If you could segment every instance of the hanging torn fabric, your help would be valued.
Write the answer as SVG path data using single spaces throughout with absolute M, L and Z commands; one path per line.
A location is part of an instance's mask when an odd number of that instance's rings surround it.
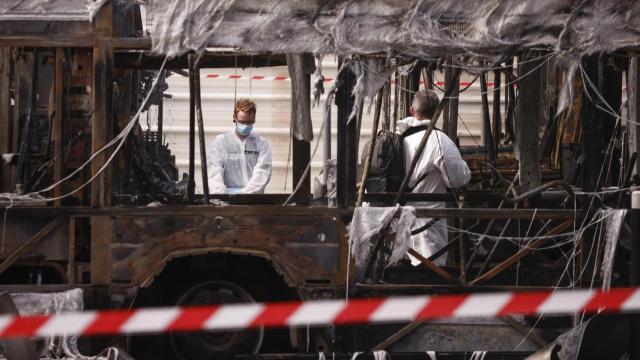
M 387 352 L 383 350 L 375 350 L 374 352 L 373 350 L 374 360 L 389 360 L 390 358 Z
M 602 263 L 601 267 L 602 287 L 605 290 L 610 288 L 611 284 L 613 269 L 615 254 L 621 229 L 628 210 L 624 209 L 603 209 L 601 212 L 601 217 L 605 219 L 605 244 Z
M 386 265 L 387 266 L 394 264 L 404 257 L 410 246 L 412 224 L 416 221 L 415 208 L 407 206 L 402 207 L 398 205 L 394 207 L 357 207 L 349 227 L 349 240 L 351 244 L 351 255 L 355 260 L 356 267 L 360 267 L 364 266 L 374 247 L 378 235 L 389 225 L 389 234 L 394 234 L 394 240 L 391 246 L 391 255 Z

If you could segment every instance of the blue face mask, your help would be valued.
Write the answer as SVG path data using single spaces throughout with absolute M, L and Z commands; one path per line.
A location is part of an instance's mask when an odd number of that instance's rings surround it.
M 253 127 L 253 125 L 244 124 L 237 122 L 236 123 L 236 129 L 239 134 L 243 136 L 247 136 L 250 134 Z

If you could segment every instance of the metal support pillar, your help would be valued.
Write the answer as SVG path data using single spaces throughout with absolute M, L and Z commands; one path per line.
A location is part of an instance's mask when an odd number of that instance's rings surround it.
M 113 34 L 113 3 L 108 3 L 102 7 L 95 20 L 95 31 L 97 36 L 93 51 L 93 66 L 94 72 L 93 95 L 92 140 L 92 153 L 96 153 L 109 141 L 113 128 L 113 84 L 112 80 L 113 68 L 113 56 L 112 47 L 109 39 Z M 109 171 L 104 171 L 91 183 L 91 206 L 96 207 L 110 206 L 111 200 L 110 183 L 108 176 Z M 105 164 L 108 156 L 108 150 L 97 156 L 91 164 L 91 175 L 95 176 Z
M 93 67 L 94 73 L 92 135 L 92 152 L 94 153 L 103 147 L 110 138 L 113 130 L 113 84 L 112 80 L 113 54 L 110 39 L 113 35 L 113 3 L 108 2 L 99 11 L 94 22 L 96 38 L 93 50 Z M 109 217 L 92 216 L 91 221 L 91 285 L 108 285 L 111 280 L 111 223 Z M 108 175 L 110 171 L 104 171 L 91 183 L 91 206 L 96 207 L 107 207 L 111 205 L 111 190 Z M 91 173 L 94 177 L 105 165 L 108 154 L 105 152 L 96 157 L 91 166 Z
M 459 140 L 457 136 L 458 112 L 459 108 L 459 77 L 457 83 L 452 84 L 453 78 L 454 68 L 448 65 L 445 69 L 445 89 L 451 87 L 452 91 L 448 106 L 443 109 L 443 130 L 448 137 L 457 144 L 459 144 Z M 433 73 L 431 73 L 431 88 L 429 89 L 433 90 Z
M 337 123 L 337 203 L 338 207 L 347 207 L 352 206 L 355 202 L 356 171 L 358 150 L 355 146 L 357 134 L 356 133 L 357 125 L 355 119 L 348 123 L 349 116 L 355 104 L 355 99 L 352 93 L 356 78 L 350 69 L 344 69 L 338 77 L 339 86 L 335 99 L 338 110 Z
M 1 48 L 0 51 L 0 145 L 0 154 L 11 153 L 11 111 L 10 98 L 11 76 L 11 48 Z M 5 192 L 10 191 L 11 173 L 11 165 L 5 164 L 3 160 L 0 170 L 2 171 L 1 187 L 0 191 Z
M 196 98 L 195 89 L 195 75 L 193 70 L 194 58 L 193 54 L 188 54 L 189 72 L 189 145 L 189 162 L 188 169 L 189 177 L 187 187 L 187 196 L 189 200 L 193 200 L 195 195 L 195 122 L 195 96 Z
M 294 186 L 300 184 L 295 196 L 295 202 L 299 205 L 304 205 L 309 204 L 311 197 L 311 171 L 306 171 L 308 164 L 310 167 L 311 155 L 311 142 L 299 139 L 292 134 L 292 176 Z M 310 110 L 311 106 L 310 102 L 311 94 L 311 76 L 309 72 L 301 73 L 297 72 L 294 76 L 295 81 L 298 81 L 298 85 L 295 90 L 301 94 L 294 94 L 307 101 L 306 106 L 292 107 L 292 122 L 295 118 L 304 117 L 304 114 L 296 113 Z M 329 140 L 325 145 L 330 152 L 331 143 L 330 136 L 326 136 Z M 292 85 L 292 95 L 294 90 Z
M 54 87 L 55 91 L 54 95 L 55 105 L 55 116 L 53 120 L 53 130 L 52 132 L 54 144 L 54 155 L 53 178 L 54 183 L 61 180 L 63 173 L 63 165 L 64 161 L 63 154 L 63 112 L 64 114 L 63 105 L 63 52 L 64 52 L 63 48 L 56 48 L 55 59 L 54 81 L 55 83 Z M 61 196 L 63 188 L 62 185 L 58 185 L 53 192 L 55 197 Z M 60 206 L 62 199 L 55 200 L 55 206 Z
M 630 154 L 635 152 L 640 154 L 640 127 L 638 124 L 640 121 L 640 78 L 640 63 L 638 55 L 631 57 L 627 79 L 628 97 L 628 116 L 630 121 L 626 124 L 629 136 L 629 147 L 628 151 Z M 636 163 L 632 174 L 640 174 L 640 156 L 636 159 Z
M 206 142 L 204 128 L 204 122 L 202 110 L 201 90 L 200 77 L 200 72 L 197 64 L 192 64 L 195 66 L 192 70 L 194 74 L 193 78 L 194 82 L 195 98 L 194 102 L 197 122 L 200 155 L 201 173 L 202 178 L 203 198 L 204 204 L 209 204 L 209 197 L 208 174 L 206 155 Z
M 632 228 L 631 261 L 631 284 L 634 288 L 640 286 L 640 191 L 634 191 L 632 194 L 632 205 L 631 214 Z M 640 338 L 640 314 L 634 314 L 632 319 L 631 344 L 631 360 L 640 360 Z
M 538 187 L 541 183 L 541 179 L 539 159 L 539 125 L 542 119 L 542 103 L 541 62 L 546 60 L 532 60 L 532 58 L 538 57 L 538 54 L 535 53 L 520 57 L 520 63 L 518 69 L 518 75 L 529 74 L 526 76 L 521 76 L 518 82 L 519 95 L 516 107 L 517 116 L 515 118 L 515 145 L 518 150 L 519 169 L 521 190 L 525 192 Z

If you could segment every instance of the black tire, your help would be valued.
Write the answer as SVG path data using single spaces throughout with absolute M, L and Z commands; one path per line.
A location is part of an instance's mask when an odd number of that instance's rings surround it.
M 264 329 L 262 327 L 253 329 L 241 331 L 180 332 L 169 334 L 170 344 L 176 358 L 183 360 L 201 360 L 226 357 L 236 354 L 257 354 L 264 338 Z M 243 288 L 231 282 L 219 281 L 208 281 L 196 285 L 185 292 L 177 301 L 176 306 L 191 306 L 236 303 L 246 303 L 255 302 L 254 298 Z

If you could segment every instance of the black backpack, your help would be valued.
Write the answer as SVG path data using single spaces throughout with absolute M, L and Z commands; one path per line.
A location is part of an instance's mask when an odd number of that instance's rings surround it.
M 397 192 L 405 175 L 403 139 L 408 136 L 427 129 L 428 125 L 410 127 L 402 135 L 386 130 L 379 130 L 376 141 L 370 166 L 369 175 L 365 184 L 365 188 L 368 193 Z M 365 163 L 370 141 L 365 146 L 361 159 L 361 163 Z M 422 176 L 418 182 L 422 180 Z

